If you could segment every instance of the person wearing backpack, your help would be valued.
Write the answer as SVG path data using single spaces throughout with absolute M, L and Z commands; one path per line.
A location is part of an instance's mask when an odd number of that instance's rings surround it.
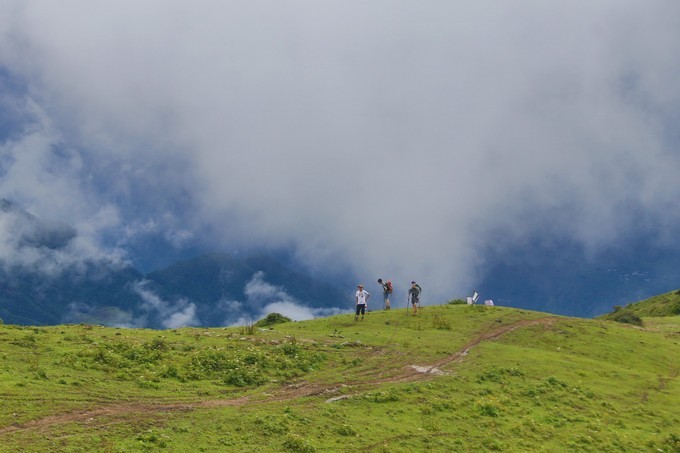
M 389 298 L 393 291 L 392 285 L 391 281 L 384 282 L 380 277 L 377 282 L 382 286 L 384 299 L 384 309 L 386 310 L 390 310 L 391 308 L 390 302 Z
M 415 285 L 418 292 L 418 308 L 420 309 L 423 307 L 420 307 L 421 303 L 422 295 L 422 289 L 420 285 L 414 282 L 412 282 L 416 284 Z
M 415 281 L 411 281 L 411 286 L 408 291 L 408 301 L 412 304 L 413 308 L 413 315 L 415 316 L 417 314 L 419 299 L 420 301 L 420 296 L 422 289 Z

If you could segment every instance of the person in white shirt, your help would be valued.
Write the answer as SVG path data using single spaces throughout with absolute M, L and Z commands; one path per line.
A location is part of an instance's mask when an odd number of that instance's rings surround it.
M 367 303 L 370 296 L 370 293 L 364 290 L 364 286 L 361 284 L 358 285 L 358 289 L 355 294 L 356 308 L 355 317 L 355 321 L 358 321 L 359 314 L 361 314 L 361 318 L 363 321 L 367 305 Z

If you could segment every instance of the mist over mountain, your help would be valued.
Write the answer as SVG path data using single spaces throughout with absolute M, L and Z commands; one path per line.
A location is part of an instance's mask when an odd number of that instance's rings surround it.
M 0 202 L 0 223 L 13 235 L 4 238 L 3 249 L 6 255 L 0 259 L 0 319 L 7 323 L 27 324 L 96 323 L 114 326 L 168 328 L 187 326 L 222 326 L 255 321 L 275 310 L 297 319 L 310 319 L 316 316 L 332 314 L 351 308 L 351 298 L 332 284 L 295 271 L 267 255 L 250 255 L 235 257 L 228 254 L 203 255 L 187 261 L 180 261 L 168 267 L 145 275 L 124 260 L 112 260 L 108 257 L 81 255 L 82 250 L 73 246 L 80 239 L 75 228 L 59 223 L 45 221 L 24 211 L 7 199 Z
M 65 323 L 90 323 L 126 327 L 173 328 L 187 326 L 223 326 L 253 322 L 274 311 L 285 314 L 299 320 L 334 314 L 351 308 L 351 297 L 345 296 L 336 287 L 293 272 L 268 258 L 258 257 L 242 260 L 225 255 L 208 255 L 155 272 L 146 276 L 131 267 L 118 268 L 100 263 L 92 263 L 63 271 L 56 275 L 35 274 L 24 269 L 0 273 L 0 318 L 6 323 L 30 325 L 49 325 Z M 267 260 L 266 266 L 253 266 L 253 261 Z
M 12 227 L 7 233 L 11 234 L 19 247 L 45 247 L 51 249 L 56 249 L 65 247 L 69 241 L 76 236 L 76 230 L 72 226 L 58 222 L 46 222 L 19 208 L 12 202 L 3 198 L 0 201 L 0 219 L 4 221 L 8 221 L 12 223 Z
M 31 215 L 6 210 L 0 223 L 0 264 L 12 291 L 58 307 L 48 319 L 108 319 L 120 325 L 162 326 L 238 322 L 275 308 L 307 317 L 348 307 L 357 281 L 363 281 L 379 300 L 378 276 L 394 281 L 396 305 L 403 304 L 409 281 L 419 281 L 428 305 L 471 294 L 474 289 L 499 303 L 584 315 L 597 315 L 628 298 L 645 297 L 677 286 L 677 258 L 680 253 L 680 58 L 680 2 L 611 1 L 607 2 L 509 3 L 378 0 L 370 2 L 203 2 L 79 2 L 77 8 L 65 8 L 58 2 L 3 0 L 0 17 L 0 194 Z M 336 303 L 332 290 L 308 291 L 314 281 L 331 285 L 350 300 Z M 106 292 L 97 288 L 107 269 L 114 275 Z M 254 256 L 274 258 L 283 268 L 249 259 Z M 77 282 L 78 292 L 57 297 Z M 227 253 L 234 262 L 206 256 Z M 130 301 L 116 305 L 109 293 Z
M 94 323 L 112 326 L 166 328 L 189 326 L 221 326 L 250 323 L 274 311 L 299 320 L 334 314 L 352 309 L 354 285 L 360 279 L 373 294 L 371 309 L 381 308 L 380 289 L 373 276 L 346 275 L 340 279 L 337 272 L 318 270 L 313 275 L 304 271 L 291 255 L 263 252 L 244 254 L 212 253 L 177 261 L 168 266 L 145 274 L 125 261 L 91 256 L 77 257 L 79 237 L 74 227 L 45 221 L 26 212 L 6 199 L 0 205 L 0 222 L 15 235 L 4 243 L 6 258 L 0 260 L 0 317 L 5 323 L 28 324 Z M 624 305 L 680 286 L 680 253 L 672 249 L 660 249 L 641 242 L 631 248 L 590 256 L 575 244 L 556 242 L 549 245 L 529 244 L 488 254 L 489 270 L 479 282 L 470 281 L 470 292 L 476 288 L 484 298 L 492 298 L 496 304 L 589 318 L 609 311 L 613 305 Z M 405 305 L 407 283 L 395 281 L 394 307 Z M 446 302 L 428 294 L 428 278 L 420 281 L 425 289 L 423 300 L 426 305 Z M 463 297 L 467 294 L 451 294 L 450 299 Z
M 547 243 L 536 243 L 522 244 L 489 256 L 488 269 L 475 287 L 483 298 L 493 299 L 496 304 L 579 317 L 594 317 L 610 311 L 617 305 L 624 305 L 676 289 L 680 286 L 680 250 L 656 243 L 648 238 L 640 237 L 627 241 L 623 246 L 601 251 L 595 254 L 589 252 L 580 245 L 569 241 L 558 240 Z

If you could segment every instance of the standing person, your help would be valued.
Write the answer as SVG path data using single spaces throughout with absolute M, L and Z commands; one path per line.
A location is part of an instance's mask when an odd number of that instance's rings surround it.
M 370 293 L 364 290 L 364 286 L 362 284 L 358 284 L 358 289 L 355 294 L 356 308 L 355 317 L 355 321 L 357 321 L 360 313 L 361 313 L 361 318 L 363 321 L 367 305 L 367 303 L 370 296 Z
M 383 291 L 384 303 L 384 308 L 385 310 L 389 310 L 391 309 L 389 297 L 393 290 L 391 281 L 384 282 L 380 277 L 377 282 L 382 286 Z
M 408 291 L 408 301 L 412 304 L 413 308 L 413 315 L 417 314 L 418 305 L 420 297 L 421 289 L 419 285 L 415 281 L 411 281 L 411 286 Z
M 412 282 L 413 285 L 414 283 L 418 292 L 418 302 L 417 302 L 419 310 L 423 308 L 419 305 L 421 305 L 422 297 L 422 290 L 421 286 L 417 283 L 416 282 Z

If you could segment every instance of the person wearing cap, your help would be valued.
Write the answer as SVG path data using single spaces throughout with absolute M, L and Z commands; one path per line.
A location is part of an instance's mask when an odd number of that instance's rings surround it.
M 411 286 L 408 291 L 408 301 L 412 304 L 413 308 L 413 315 L 416 315 L 417 313 L 418 306 L 421 290 L 420 286 L 414 281 L 412 281 Z
M 364 286 L 362 284 L 358 284 L 358 289 L 355 294 L 356 308 L 355 317 L 355 321 L 358 321 L 359 314 L 361 314 L 361 318 L 363 321 L 367 305 L 370 294 L 368 291 L 364 290 Z
M 391 281 L 384 282 L 381 277 L 377 281 L 381 286 L 383 290 L 384 305 L 384 309 L 386 310 L 390 310 L 391 308 L 390 302 L 389 298 L 393 290 L 392 287 Z

